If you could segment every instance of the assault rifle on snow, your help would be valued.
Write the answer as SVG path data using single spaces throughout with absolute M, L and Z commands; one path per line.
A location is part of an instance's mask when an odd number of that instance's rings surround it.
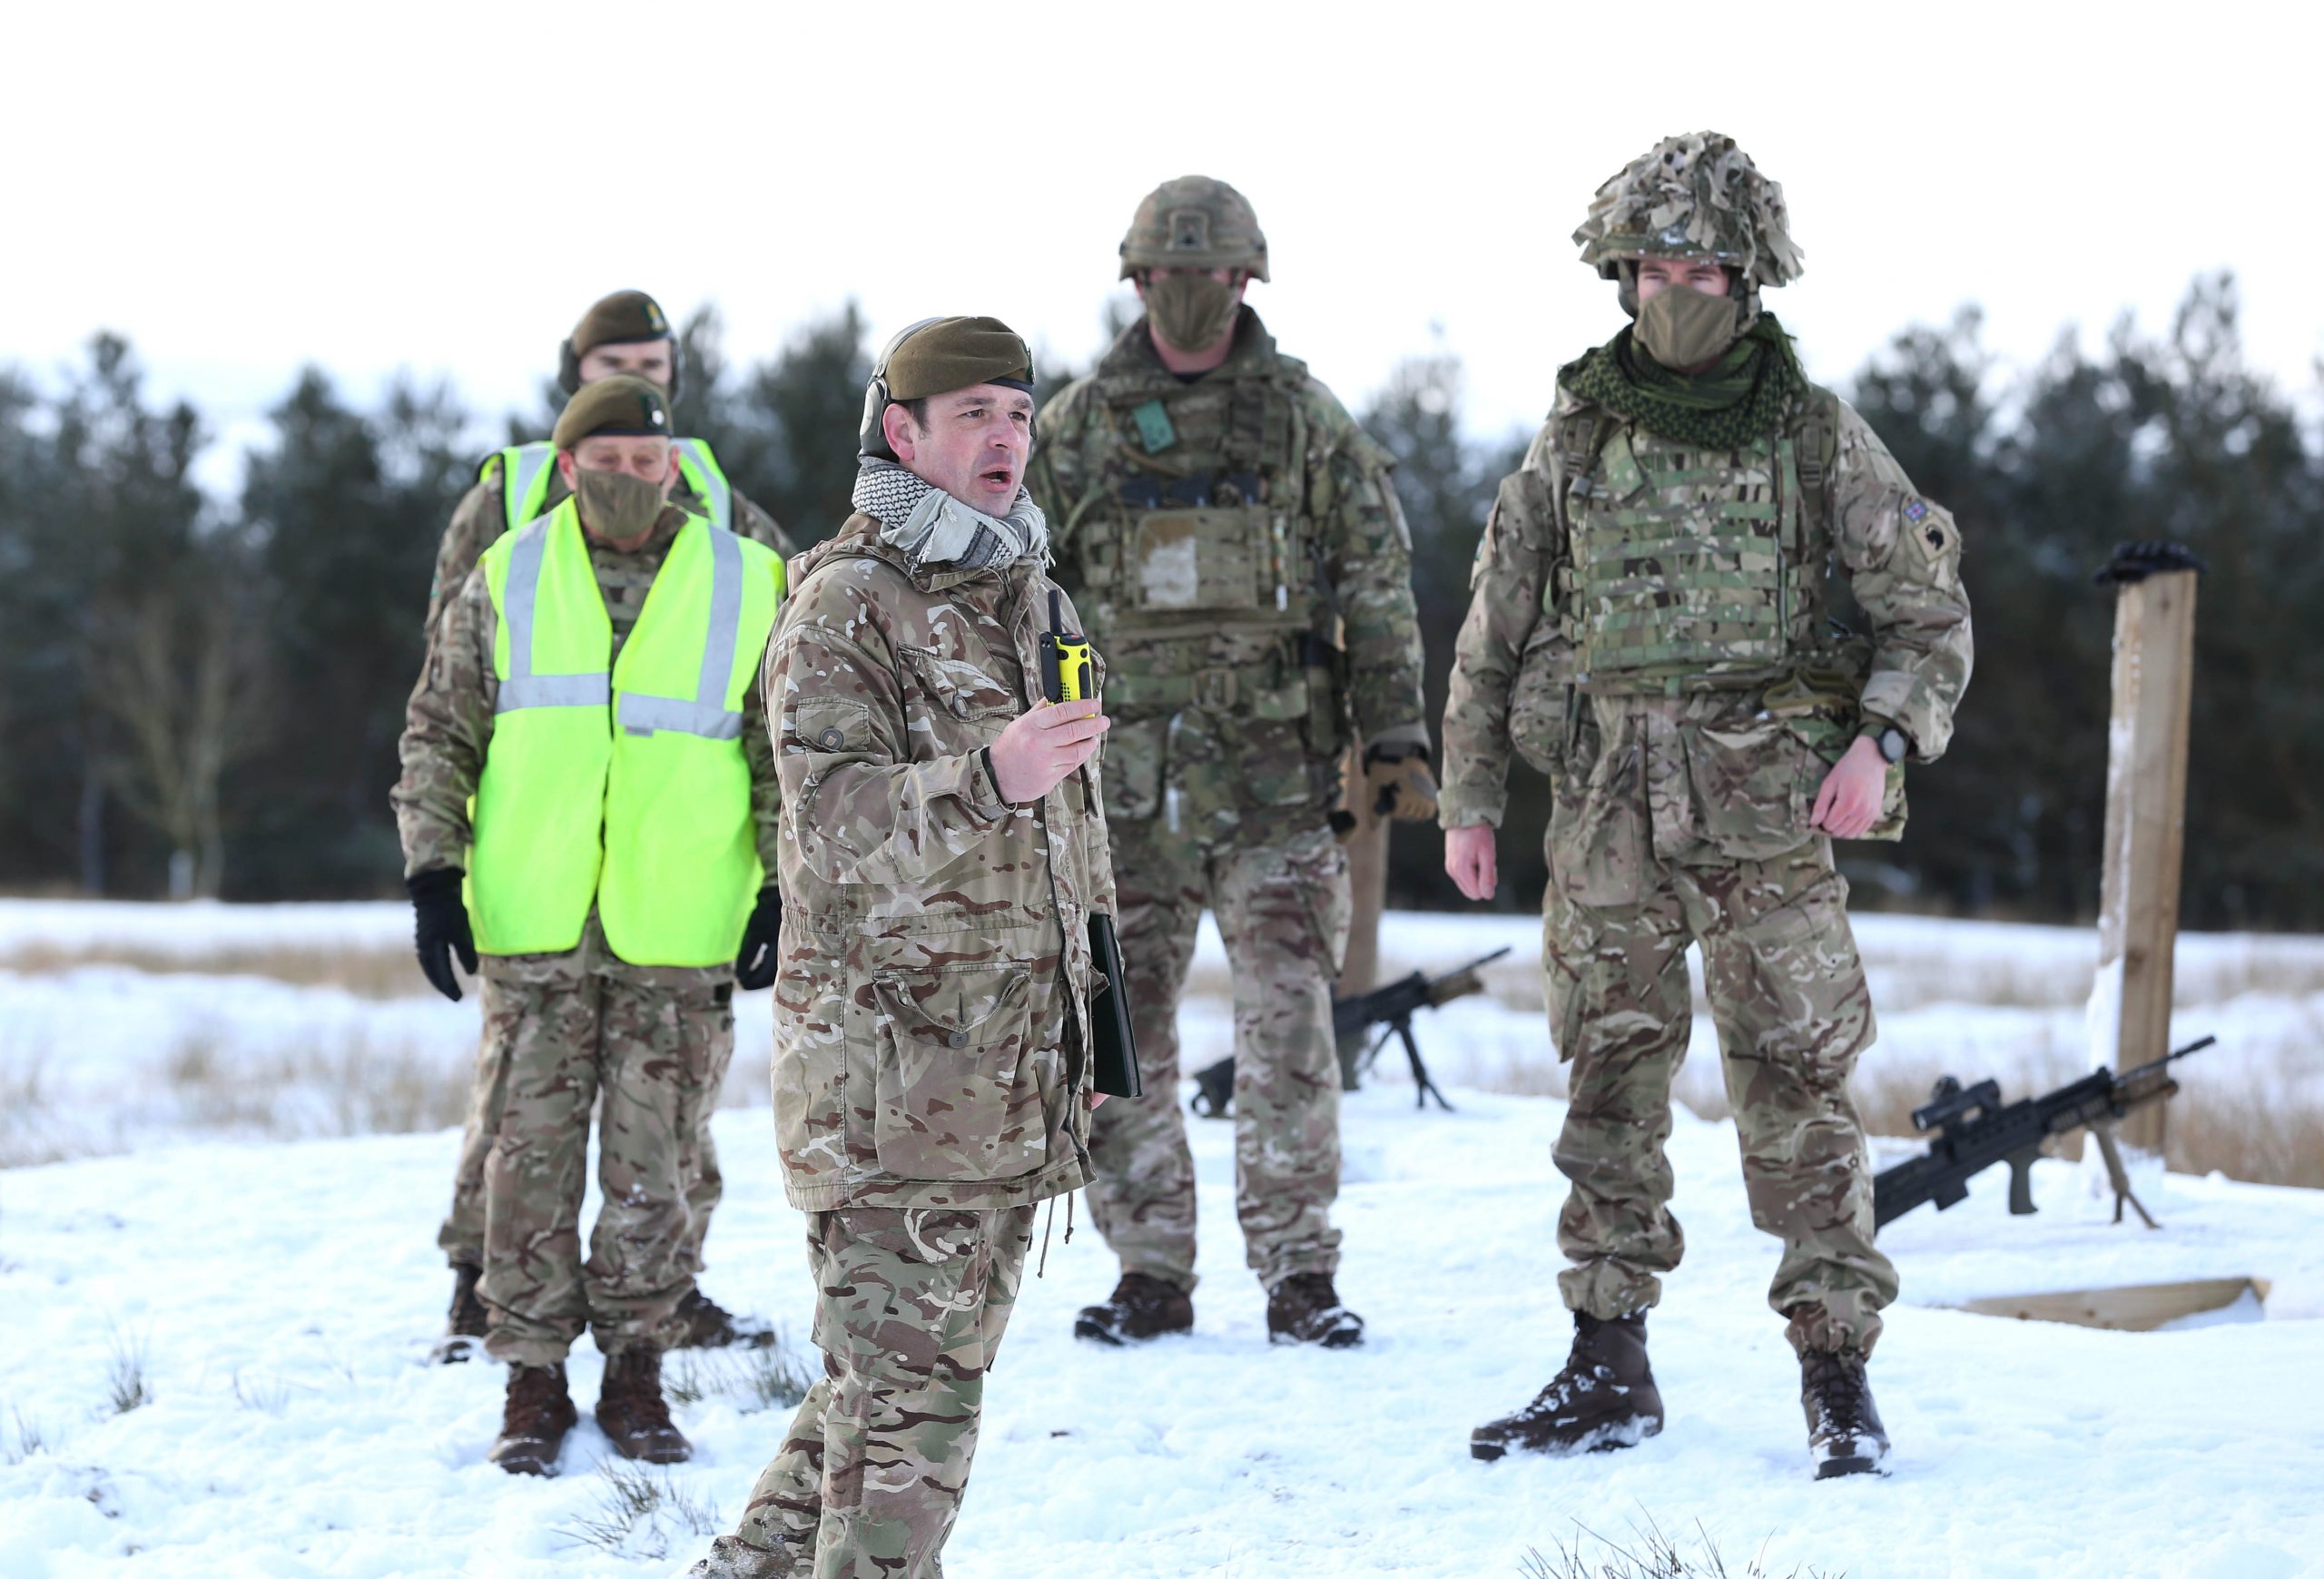
M 2120 1223 L 2126 1202 L 2151 1229 L 2158 1225 L 2132 1193 L 2112 1130 L 2117 1121 L 2139 1107 L 2166 1099 L 2181 1089 L 2169 1074 L 2170 1064 L 2215 1043 L 2209 1035 L 2122 1076 L 2103 1068 L 2046 1095 L 2003 1104 L 1997 1082 L 1990 1078 L 1966 1089 L 1950 1076 L 1938 1081 L 1930 1101 L 1911 1114 L 1916 1131 L 1938 1131 L 1926 1153 L 1883 1170 L 1875 1179 L 1876 1229 L 1930 1200 L 1942 1211 L 1967 1198 L 1967 1180 L 1997 1162 L 2010 1166 L 2009 1211 L 2015 1216 L 2034 1213 L 2029 1171 L 2049 1140 L 2086 1127 L 2101 1150 L 2115 1196 L 2114 1221 Z
M 1506 946 L 1433 980 L 1418 971 L 1374 991 L 1334 1001 L 1334 1020 L 1344 1090 L 1356 1090 L 1391 1036 L 1402 1040 L 1416 1090 L 1415 1105 L 1423 1109 L 1430 1095 L 1448 1112 L 1451 1107 L 1428 1074 L 1411 1024 L 1414 1014 L 1483 991 L 1480 969 L 1512 952 Z M 1197 1089 L 1191 1104 L 1196 1114 L 1212 1118 L 1226 1117 L 1232 1095 L 1236 1061 L 1231 1055 L 1196 1072 Z M 1381 1031 L 1366 1049 L 1364 1041 L 1376 1027 Z

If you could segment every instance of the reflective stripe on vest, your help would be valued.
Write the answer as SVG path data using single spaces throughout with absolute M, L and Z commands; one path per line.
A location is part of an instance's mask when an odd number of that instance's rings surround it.
M 537 442 L 507 448 L 498 452 L 501 460 L 507 530 L 515 533 L 542 515 L 554 475 L 555 446 Z M 701 511 L 720 529 L 733 530 L 733 489 L 706 441 L 697 439 L 674 439 L 683 482 L 703 507 Z
M 515 533 L 541 515 L 554 473 L 555 449 L 552 444 L 537 442 L 507 448 L 501 451 L 507 530 Z
M 493 661 L 500 689 L 494 732 L 474 804 L 468 897 L 478 949 L 495 954 L 564 952 L 576 945 L 593 905 L 615 954 L 633 964 L 707 966 L 731 962 L 764 873 L 757 857 L 749 765 L 742 747 L 742 708 L 775 619 L 780 562 L 771 551 L 691 517 L 672 542 L 617 661 L 612 659 L 612 628 L 571 499 L 489 549 L 483 563 L 498 620 Z
M 704 508 L 703 511 L 714 526 L 724 530 L 733 531 L 732 489 L 709 445 L 702 439 L 683 438 L 673 440 L 679 458 L 682 480 Z

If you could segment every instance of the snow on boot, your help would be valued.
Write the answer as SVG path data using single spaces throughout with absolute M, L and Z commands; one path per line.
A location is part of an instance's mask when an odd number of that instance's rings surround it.
M 1172 1284 L 1143 1273 L 1125 1272 L 1105 1303 L 1081 1308 L 1074 1325 L 1076 1338 L 1118 1347 L 1165 1335 L 1189 1331 L 1194 1324 L 1190 1295 Z
M 1863 1354 L 1845 1350 L 1809 1352 L 1802 1357 L 1802 1402 L 1809 1436 L 1809 1448 L 1817 1479 L 1885 1471 L 1881 1468 L 1890 1446 L 1868 1387 Z
M 1643 1311 L 1608 1320 L 1576 1311 L 1574 1341 L 1564 1367 L 1525 1408 L 1477 1428 L 1472 1435 L 1472 1458 L 1495 1461 L 1512 1450 L 1561 1456 L 1632 1446 L 1660 1431 L 1665 1413 L 1647 1357 Z
M 691 1446 L 672 1422 L 661 1384 L 659 1349 L 633 1346 L 608 1358 L 596 1415 L 597 1424 L 615 1448 L 624 1457 L 656 1464 L 679 1464 L 691 1458 Z
M 702 1349 L 734 1347 L 756 1348 L 773 1347 L 779 1339 L 775 1327 L 756 1317 L 736 1317 L 694 1288 L 683 1296 L 664 1331 L 666 1347 Z
M 1363 1342 L 1364 1321 L 1341 1303 L 1330 1273 L 1298 1273 L 1285 1278 L 1268 1292 L 1267 1320 L 1271 1344 L 1312 1344 L 1334 1349 L 1355 1347 Z
M 577 1421 L 577 1412 L 568 1394 L 562 1363 L 550 1367 L 513 1365 L 509 1367 L 501 1433 L 487 1456 L 508 1473 L 554 1476 L 564 1438 Z
M 430 1364 L 463 1363 L 483 1353 L 483 1341 L 487 1333 L 488 1317 L 478 1290 L 482 1268 L 455 1263 L 456 1287 L 449 1307 L 447 1332 L 430 1352 Z

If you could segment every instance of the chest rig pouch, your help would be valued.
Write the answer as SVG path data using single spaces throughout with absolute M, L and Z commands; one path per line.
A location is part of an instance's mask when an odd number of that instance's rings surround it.
M 1163 396 L 1143 380 L 1110 399 L 1115 432 L 1108 454 L 1110 528 L 1091 543 L 1087 578 L 1110 606 L 1115 630 L 1131 637 L 1220 629 L 1297 629 L 1309 624 L 1307 545 L 1302 540 L 1300 485 L 1291 401 L 1272 377 L 1239 377 L 1214 385 L 1206 380 Z
M 1803 569 L 1810 557 L 1795 440 L 1788 432 L 1762 439 L 1732 452 L 1639 444 L 1626 424 L 1608 433 L 1593 457 L 1569 454 L 1566 508 L 1570 552 L 1555 589 L 1566 634 L 1579 656 L 1580 686 L 1600 692 L 1649 694 L 1747 687 L 1779 677 L 1815 627 L 1820 587 Z M 1601 419 L 1583 414 L 1569 421 L 1592 426 Z

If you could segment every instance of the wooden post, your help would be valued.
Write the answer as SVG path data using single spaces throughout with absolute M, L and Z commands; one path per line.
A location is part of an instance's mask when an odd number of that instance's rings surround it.
M 2112 657 L 2112 699 L 2098 974 L 2090 1008 L 2093 1063 L 2124 1071 L 2160 1058 L 2168 1051 L 2182 853 L 2195 605 L 2200 560 L 2175 545 L 2124 545 L 2100 578 L 2118 586 Z M 2130 1116 L 2120 1128 L 2122 1142 L 2155 1157 L 2163 1152 L 2165 1103 L 2154 1102 Z
M 1380 920 L 1384 904 L 1389 819 L 1374 815 L 1362 787 L 1364 783 L 1359 747 L 1351 750 L 1345 769 L 1343 807 L 1355 818 L 1355 826 L 1347 843 L 1353 903 L 1352 923 L 1336 992 L 1341 997 L 1369 991 L 1377 984 Z

